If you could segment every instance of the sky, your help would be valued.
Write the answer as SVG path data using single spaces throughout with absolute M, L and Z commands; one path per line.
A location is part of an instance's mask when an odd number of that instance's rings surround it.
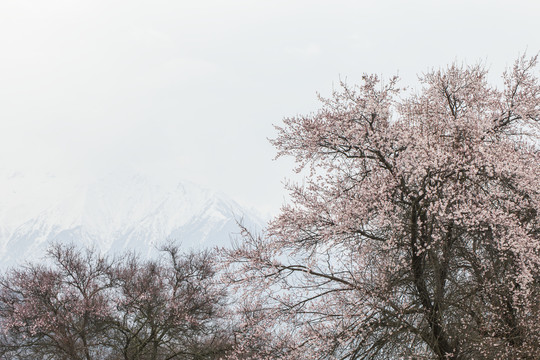
M 294 175 L 292 159 L 275 159 L 275 150 L 267 140 L 276 134 L 273 125 L 279 125 L 283 118 L 318 110 L 317 93 L 328 95 L 341 79 L 350 84 L 358 83 L 364 73 L 375 73 L 387 78 L 398 73 L 404 86 L 415 86 L 418 75 L 432 68 L 443 67 L 454 61 L 471 64 L 482 62 L 490 69 L 493 82 L 523 52 L 533 55 L 540 51 L 540 1 L 413 1 L 334 1 L 184 0 L 117 1 L 0 0 L 0 177 L 21 173 L 37 180 L 41 174 L 51 174 L 74 183 L 97 179 L 112 172 L 144 173 L 159 182 L 169 183 L 184 179 L 227 194 L 242 204 L 273 215 L 286 200 L 283 182 Z

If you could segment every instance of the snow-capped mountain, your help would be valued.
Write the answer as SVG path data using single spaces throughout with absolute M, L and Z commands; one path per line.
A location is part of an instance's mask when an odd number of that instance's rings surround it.
M 186 248 L 198 248 L 217 245 L 226 246 L 230 243 L 230 238 L 239 232 L 237 221 L 241 221 L 247 226 L 257 231 L 264 227 L 264 221 L 252 211 L 248 211 L 226 196 L 184 181 L 170 187 L 154 184 L 145 177 L 136 175 L 127 177 L 109 176 L 89 184 L 62 188 L 58 192 L 58 182 L 53 178 L 46 178 L 37 189 L 33 188 L 33 197 L 24 186 L 26 176 L 17 175 L 8 180 L 0 194 L 0 268 L 28 261 L 41 259 L 51 241 L 70 242 L 84 246 L 95 246 L 99 251 L 111 253 L 127 250 L 134 250 L 147 257 L 155 251 L 155 246 L 171 240 L 178 241 Z

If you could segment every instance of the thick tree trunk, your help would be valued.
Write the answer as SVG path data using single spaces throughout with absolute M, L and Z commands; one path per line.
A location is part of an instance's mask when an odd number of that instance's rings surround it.
M 421 214 L 417 203 L 413 203 L 411 211 L 410 227 L 411 235 L 411 268 L 418 297 L 423 308 L 426 319 L 430 329 L 430 334 L 428 344 L 440 360 L 456 360 L 458 359 L 454 346 L 450 343 L 441 323 L 441 316 L 440 311 L 441 299 L 436 298 L 432 300 L 425 280 L 425 265 L 426 255 L 425 246 L 427 245 L 425 236 L 420 236 L 418 221 Z

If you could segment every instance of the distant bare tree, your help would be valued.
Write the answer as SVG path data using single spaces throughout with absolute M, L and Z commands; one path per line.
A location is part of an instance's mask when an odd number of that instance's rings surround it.
M 219 321 L 223 314 L 225 295 L 223 288 L 214 283 L 214 272 L 212 252 L 181 254 L 177 247 L 170 246 L 163 249 L 166 256 L 159 261 L 141 261 L 132 255 L 126 257 L 116 268 L 113 274 L 117 293 L 115 297 L 118 302 L 114 319 L 117 351 L 123 355 L 123 359 L 212 359 L 228 348 L 225 333 L 221 330 Z

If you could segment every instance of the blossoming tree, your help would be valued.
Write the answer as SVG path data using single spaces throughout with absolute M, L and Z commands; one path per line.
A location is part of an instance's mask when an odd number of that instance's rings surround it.
M 353 88 L 345 84 L 329 98 L 322 100 L 322 107 L 317 113 L 285 119 L 274 144 L 279 156 L 292 155 L 306 178 L 303 185 L 289 185 L 292 199 L 262 237 L 246 233 L 243 241 L 230 254 L 235 282 L 248 286 L 246 294 L 265 303 L 251 309 L 257 320 L 242 338 L 236 357 L 242 359 L 242 351 L 272 330 L 276 341 L 259 353 L 258 358 L 323 359 L 534 359 L 540 355 L 540 167 L 538 145 L 540 110 L 540 83 L 533 73 L 538 59 L 521 57 L 503 74 L 504 86 L 500 89 L 487 83 L 487 72 L 482 66 L 462 67 L 455 65 L 420 76 L 421 87 L 413 93 L 398 88 L 396 77 L 384 84 L 375 76 L 364 76 L 362 84 Z
M 211 251 L 182 254 L 174 244 L 164 247 L 164 257 L 145 261 L 132 254 L 125 254 L 112 260 L 101 256 L 94 251 L 83 251 L 73 246 L 55 245 L 49 252 L 50 262 L 46 265 L 32 264 L 10 270 L 0 278 L 0 359 L 28 360 L 33 359 L 68 360 L 112 360 L 219 359 L 230 349 L 232 341 L 232 324 L 226 318 L 227 300 L 224 286 L 216 282 L 214 256 Z
M 106 347 L 109 330 L 107 323 L 112 309 L 108 292 L 111 287 L 109 279 L 110 264 L 103 258 L 91 251 L 83 253 L 71 246 L 58 246 L 51 247 L 49 255 L 56 266 L 35 265 L 13 269 L 0 279 L 0 331 L 5 335 L 4 341 L 0 343 L 0 354 L 2 359 L 38 359 L 36 358 L 87 360 L 106 357 Z

